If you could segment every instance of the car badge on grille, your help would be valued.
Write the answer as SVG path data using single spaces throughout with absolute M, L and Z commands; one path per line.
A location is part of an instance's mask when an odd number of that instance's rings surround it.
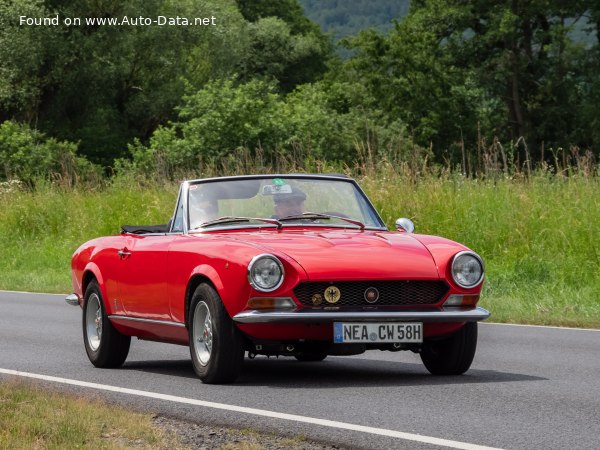
M 324 297 L 327 302 L 332 304 L 336 303 L 340 300 L 341 294 L 340 290 L 335 286 L 330 286 L 326 288 L 324 293 Z
M 372 304 L 373 303 L 377 302 L 379 298 L 379 292 L 375 287 L 370 287 L 366 289 L 364 293 L 364 297 L 367 302 Z
M 323 297 L 321 294 L 317 293 L 311 297 L 311 298 L 313 305 L 317 306 L 321 305 L 323 301 Z

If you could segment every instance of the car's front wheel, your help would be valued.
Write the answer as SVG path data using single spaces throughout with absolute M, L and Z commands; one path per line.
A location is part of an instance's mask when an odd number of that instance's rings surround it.
M 196 289 L 191 300 L 189 327 L 190 351 L 194 370 L 203 383 L 231 383 L 237 378 L 242 368 L 244 357 L 244 344 L 242 335 L 233 322 L 226 310 L 218 294 L 213 287 L 207 284 L 201 284 Z
M 91 281 L 87 287 L 84 295 L 83 312 L 83 333 L 85 348 L 89 359 L 95 367 L 108 368 L 120 367 L 126 360 L 130 347 L 131 338 L 122 334 L 112 326 L 107 316 L 100 288 L 96 281 Z
M 420 354 L 422 360 L 425 366 L 430 373 L 436 375 L 460 375 L 467 371 L 470 367 L 475 354 L 477 342 L 477 322 L 469 322 L 458 331 L 451 336 L 443 339 L 425 341 Z

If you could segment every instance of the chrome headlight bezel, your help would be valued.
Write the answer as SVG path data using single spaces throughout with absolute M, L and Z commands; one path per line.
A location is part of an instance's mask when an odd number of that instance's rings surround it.
M 483 282 L 485 269 L 483 261 L 479 255 L 472 251 L 461 251 L 454 255 L 451 266 L 451 272 L 452 280 L 459 286 L 465 289 L 470 289 L 474 288 L 478 286 Z M 457 276 L 457 270 L 456 266 L 460 259 L 465 257 L 469 257 L 476 261 L 480 268 L 480 273 L 478 278 L 476 282 L 469 284 L 462 281 Z
M 280 287 L 284 281 L 285 273 L 283 265 L 279 259 L 274 255 L 265 253 L 253 257 L 248 265 L 247 276 L 249 283 L 255 290 L 266 293 L 274 291 Z M 254 269 L 256 269 L 258 264 L 267 260 L 269 260 L 274 262 L 279 272 L 278 280 L 274 283 L 272 283 L 268 286 L 262 286 L 255 281 L 254 274 Z

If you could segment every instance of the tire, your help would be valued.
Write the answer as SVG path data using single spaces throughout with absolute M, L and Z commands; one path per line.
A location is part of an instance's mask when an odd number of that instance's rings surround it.
M 189 328 L 189 346 L 194 370 L 203 383 L 212 384 L 224 384 L 234 382 L 241 372 L 244 359 L 244 340 L 242 334 L 235 325 L 226 310 L 218 294 L 213 287 L 207 284 L 201 284 L 196 289 L 193 295 L 190 307 Z
M 477 322 L 468 322 L 457 332 L 446 339 L 426 341 L 420 354 L 422 361 L 429 372 L 434 375 L 459 375 L 465 373 L 470 367 L 475 354 L 477 343 Z
M 95 367 L 104 368 L 113 368 L 122 366 L 126 359 L 130 348 L 131 337 L 123 335 L 115 329 L 108 318 L 103 300 L 101 290 L 95 280 L 90 283 L 86 289 L 84 297 L 82 320 L 84 343 L 87 355 L 90 361 Z
M 325 352 L 302 352 L 295 355 L 294 356 L 298 361 L 305 362 L 318 362 L 322 361 L 327 358 L 327 353 Z

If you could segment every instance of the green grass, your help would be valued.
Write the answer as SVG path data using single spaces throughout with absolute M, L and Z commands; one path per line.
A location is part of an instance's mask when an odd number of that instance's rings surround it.
M 151 415 L 132 412 L 119 407 L 109 405 L 98 399 L 81 398 L 56 392 L 49 392 L 27 384 L 2 381 L 0 385 L 0 449 L 74 449 L 78 448 L 99 449 L 118 449 L 131 448 L 146 449 L 165 448 L 178 449 L 182 447 L 177 438 L 164 432 L 153 424 Z
M 503 178 L 486 181 L 463 178 L 459 175 L 408 177 L 387 169 L 359 178 L 360 182 L 390 228 L 401 215 L 413 219 L 418 233 L 440 235 L 463 243 L 479 253 L 486 262 L 486 281 L 481 305 L 492 311 L 492 321 L 600 328 L 600 177 L 562 177 L 539 173 L 527 180 Z M 118 233 L 121 224 L 165 223 L 172 213 L 178 187 L 174 184 L 161 185 L 157 184 L 141 185 L 121 179 L 102 189 L 62 190 L 45 184 L 33 192 L 0 193 L 0 289 L 65 293 L 71 290 L 69 261 L 71 254 L 82 243 L 94 237 Z
M 8 194 L 0 194 L 0 246 L 2 253 L 0 260 L 0 289 L 63 293 L 71 291 L 70 257 L 80 244 L 95 237 L 118 234 L 122 224 L 141 224 L 166 223 L 173 211 L 178 185 L 145 187 L 137 185 L 125 185 L 118 182 L 101 190 L 74 191 L 55 188 L 47 185 L 40 186 L 33 192 L 16 192 Z
M 481 305 L 492 311 L 492 321 L 504 322 L 600 328 L 600 178 L 562 178 L 539 174 L 527 181 L 507 179 L 485 181 L 453 177 L 443 179 L 428 177 L 413 183 L 405 183 L 393 177 L 384 183 L 379 180 L 366 180 L 365 186 L 388 224 L 392 223 L 398 215 L 413 218 L 418 233 L 440 235 L 467 245 L 482 256 L 486 264 L 486 279 Z
M 136 412 L 106 402 L 99 397 L 79 396 L 50 389 L 16 379 L 1 379 L 0 384 L 0 449 L 22 450 L 37 449 L 59 450 L 68 449 L 160 449 L 181 450 L 197 446 L 186 442 L 185 436 L 178 436 L 183 426 L 186 430 L 188 426 L 184 421 L 176 428 L 155 422 L 153 414 Z M 273 434 L 266 434 L 253 429 L 215 428 L 206 425 L 198 432 L 200 436 L 215 431 L 221 435 L 213 442 L 209 435 L 202 440 L 202 446 L 221 450 L 261 450 L 273 441 L 278 447 L 292 450 L 304 448 L 305 438 L 300 436 L 281 438 Z

